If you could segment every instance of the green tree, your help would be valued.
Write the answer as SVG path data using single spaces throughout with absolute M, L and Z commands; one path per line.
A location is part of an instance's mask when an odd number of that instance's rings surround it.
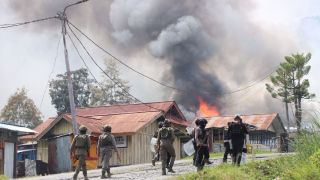
M 76 107 L 87 107 L 89 103 L 89 99 L 91 94 L 90 89 L 92 85 L 93 80 L 88 77 L 88 72 L 86 69 L 82 68 L 74 71 L 71 71 L 71 75 L 73 87 L 74 99 Z M 53 105 L 54 105 L 58 112 L 58 113 L 71 112 L 68 94 L 68 89 L 67 78 L 66 74 L 58 74 L 55 79 L 51 80 L 49 83 L 49 93 L 51 97 L 51 101 Z
M 33 100 L 27 97 L 27 93 L 25 88 L 21 88 L 23 89 L 18 89 L 9 99 L 7 103 L 1 112 L 1 119 L 5 122 L 10 124 L 14 124 L 24 126 L 29 128 L 33 128 L 37 126 L 37 125 L 41 123 L 41 114 L 39 110 L 36 106 Z
M 126 81 L 120 78 L 120 73 L 118 69 L 117 64 L 113 61 L 108 60 L 110 61 L 105 61 L 106 68 L 105 71 L 113 80 L 113 81 L 109 79 L 109 78 L 104 75 L 103 74 L 104 79 L 103 80 L 100 84 L 100 86 L 93 86 L 91 89 L 92 94 L 91 95 L 90 104 L 94 106 L 105 105 L 110 104 L 108 105 L 119 104 L 125 104 L 133 102 L 135 102 L 134 99 L 127 94 L 130 90 L 130 86 L 128 85 L 128 81 Z M 117 84 L 113 82 L 114 81 L 118 83 Z
M 289 75 L 291 79 L 291 83 L 292 87 L 291 86 L 293 97 L 292 95 L 291 99 L 294 103 L 295 107 L 295 118 L 297 126 L 298 131 L 300 131 L 301 127 L 302 119 L 302 99 L 310 99 L 315 97 L 315 94 L 311 93 L 310 94 L 308 88 L 309 90 L 310 85 L 309 80 L 304 77 L 310 72 L 311 66 L 307 65 L 311 58 L 311 53 L 303 54 L 304 53 L 300 54 L 296 53 L 298 54 L 292 54 L 291 56 L 287 56 L 285 57 L 286 63 L 288 63 L 292 70 L 290 74 Z
M 293 54 L 290 56 L 285 56 L 285 62 L 281 63 L 279 68 L 277 70 L 275 75 L 270 77 L 271 81 L 273 85 L 267 84 L 266 85 L 267 90 L 271 93 L 272 97 L 276 98 L 280 97 L 281 100 L 286 103 L 286 108 L 287 118 L 288 120 L 288 103 L 294 103 L 295 107 L 295 120 L 298 131 L 300 131 L 301 127 L 302 119 L 302 99 L 310 99 L 316 96 L 315 94 L 309 93 L 309 89 L 310 85 L 309 80 L 304 77 L 308 74 L 312 66 L 307 65 L 311 58 L 311 54 L 309 53 L 307 54 Z
M 280 100 L 285 103 L 285 107 L 287 123 L 287 126 L 289 129 L 290 125 L 290 120 L 289 115 L 288 104 L 292 102 L 292 99 L 290 98 L 292 94 L 289 90 L 290 90 L 290 87 L 292 87 L 291 83 L 291 79 L 289 75 L 291 73 L 292 69 L 291 65 L 287 63 L 283 62 L 284 63 L 281 63 L 279 68 L 276 70 L 276 74 L 272 76 L 270 76 L 270 79 L 273 85 L 273 86 L 267 83 L 266 86 L 267 91 L 271 94 L 273 98 L 276 98 Z

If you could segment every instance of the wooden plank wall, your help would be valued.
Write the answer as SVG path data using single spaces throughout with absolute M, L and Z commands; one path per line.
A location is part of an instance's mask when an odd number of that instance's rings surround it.
M 116 155 L 114 154 L 110 162 L 111 165 L 127 165 L 131 164 L 150 163 L 154 155 L 155 154 L 151 152 L 150 147 L 150 141 L 155 131 L 157 130 L 158 126 L 157 122 L 156 121 L 141 130 L 137 133 L 131 136 L 128 136 L 128 147 L 126 148 L 118 148 L 121 158 L 121 163 L 119 163 L 116 159 Z M 180 139 L 175 137 L 174 146 L 176 154 L 176 159 L 180 159 L 181 158 L 181 154 L 180 152 L 181 150 Z
M 45 140 L 42 139 L 38 141 L 37 148 L 37 160 L 40 160 L 44 162 L 48 163 L 48 142 L 49 141 Z

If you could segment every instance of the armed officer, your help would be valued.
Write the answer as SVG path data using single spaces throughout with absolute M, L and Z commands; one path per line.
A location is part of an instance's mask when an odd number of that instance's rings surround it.
M 71 146 L 70 150 L 71 149 L 70 153 L 71 157 L 77 156 L 76 157 L 77 161 L 78 159 L 78 164 L 75 170 L 74 177 L 73 175 L 73 180 L 76 180 L 81 168 L 82 168 L 83 173 L 84 177 L 85 180 L 88 180 L 87 173 L 86 164 L 85 160 L 88 154 L 89 157 L 90 143 L 90 139 L 89 135 L 86 134 L 87 130 L 88 129 L 84 126 L 82 124 L 79 128 L 79 135 L 76 135 L 73 140 Z
M 205 119 L 200 119 L 199 122 L 199 126 L 195 131 L 195 137 L 197 148 L 196 162 L 197 170 L 198 171 L 202 170 L 205 163 L 208 162 L 209 162 L 209 152 L 208 139 L 209 135 L 205 128 L 207 123 L 207 120 Z
M 160 149 L 160 155 L 162 163 L 162 175 L 166 175 L 167 153 L 169 153 L 171 157 L 168 169 L 168 173 L 169 172 L 175 173 L 175 172 L 172 168 L 174 164 L 175 158 L 175 151 L 173 146 L 173 142 L 175 137 L 174 135 L 174 131 L 172 127 L 170 127 L 170 123 L 169 120 L 166 119 L 163 123 L 163 127 L 159 130 L 157 141 L 158 146 Z
M 229 135 L 230 133 L 231 141 L 231 147 L 233 164 L 237 164 L 238 166 L 240 165 L 242 153 L 246 135 L 248 132 L 246 125 L 243 123 L 242 122 L 242 117 L 241 119 L 240 115 L 236 115 L 234 119 L 236 122 L 237 123 L 232 123 L 229 129 L 228 130 Z
M 120 162 L 121 160 L 116 144 L 115 139 L 111 132 L 112 129 L 110 125 L 106 125 L 104 126 L 103 127 L 103 134 L 100 135 L 98 140 L 97 149 L 97 153 L 99 158 L 101 155 L 102 170 L 101 179 L 104 179 L 108 177 L 111 177 L 112 173 L 111 175 L 110 169 L 109 162 L 112 156 L 112 152 L 113 150 L 117 153 L 117 157 Z M 107 171 L 107 177 L 105 174 Z

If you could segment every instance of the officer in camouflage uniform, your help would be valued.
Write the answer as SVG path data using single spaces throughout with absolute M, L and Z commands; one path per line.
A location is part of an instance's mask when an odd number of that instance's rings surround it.
M 118 150 L 116 146 L 115 138 L 114 137 L 111 133 L 111 129 L 112 129 L 110 125 L 107 125 L 103 126 L 103 131 L 104 133 L 99 136 L 97 147 L 97 153 L 99 158 L 101 155 L 102 171 L 101 179 L 104 179 L 108 177 L 111 177 L 109 162 L 112 156 L 112 152 L 114 149 L 117 154 L 117 157 L 119 161 L 121 161 L 120 156 Z M 107 177 L 105 174 L 107 171 Z
M 172 172 L 172 173 L 176 172 L 172 169 L 174 163 L 175 157 L 175 151 L 173 146 L 174 136 L 174 132 L 173 128 L 170 127 L 170 123 L 169 120 L 166 119 L 163 123 L 163 127 L 159 130 L 157 142 L 159 148 L 160 146 L 160 155 L 162 163 L 162 175 L 166 175 L 166 167 L 167 157 L 167 153 L 169 153 L 171 157 L 168 169 L 168 172 Z
M 88 180 L 87 173 L 86 164 L 85 160 L 87 156 L 88 154 L 89 156 L 90 144 L 90 139 L 89 135 L 86 134 L 87 129 L 85 126 L 81 125 L 79 128 L 79 135 L 76 135 L 73 140 L 71 145 L 71 149 L 70 154 L 72 158 L 75 154 L 77 161 L 78 159 L 78 164 L 75 170 L 75 172 L 73 178 L 75 180 L 76 180 L 81 168 L 82 168 L 83 173 L 84 177 L 85 180 Z

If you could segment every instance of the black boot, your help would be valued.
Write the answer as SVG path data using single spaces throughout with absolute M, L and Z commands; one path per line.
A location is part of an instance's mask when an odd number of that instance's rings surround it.
M 107 168 L 107 177 L 110 178 L 112 174 L 111 175 L 110 168 Z
M 168 170 L 168 172 L 175 173 L 175 171 L 171 168 L 173 167 L 169 167 Z
M 166 168 L 162 168 L 162 175 L 166 175 Z
M 103 179 L 107 178 L 105 174 L 107 172 L 104 170 L 102 170 L 101 179 Z

